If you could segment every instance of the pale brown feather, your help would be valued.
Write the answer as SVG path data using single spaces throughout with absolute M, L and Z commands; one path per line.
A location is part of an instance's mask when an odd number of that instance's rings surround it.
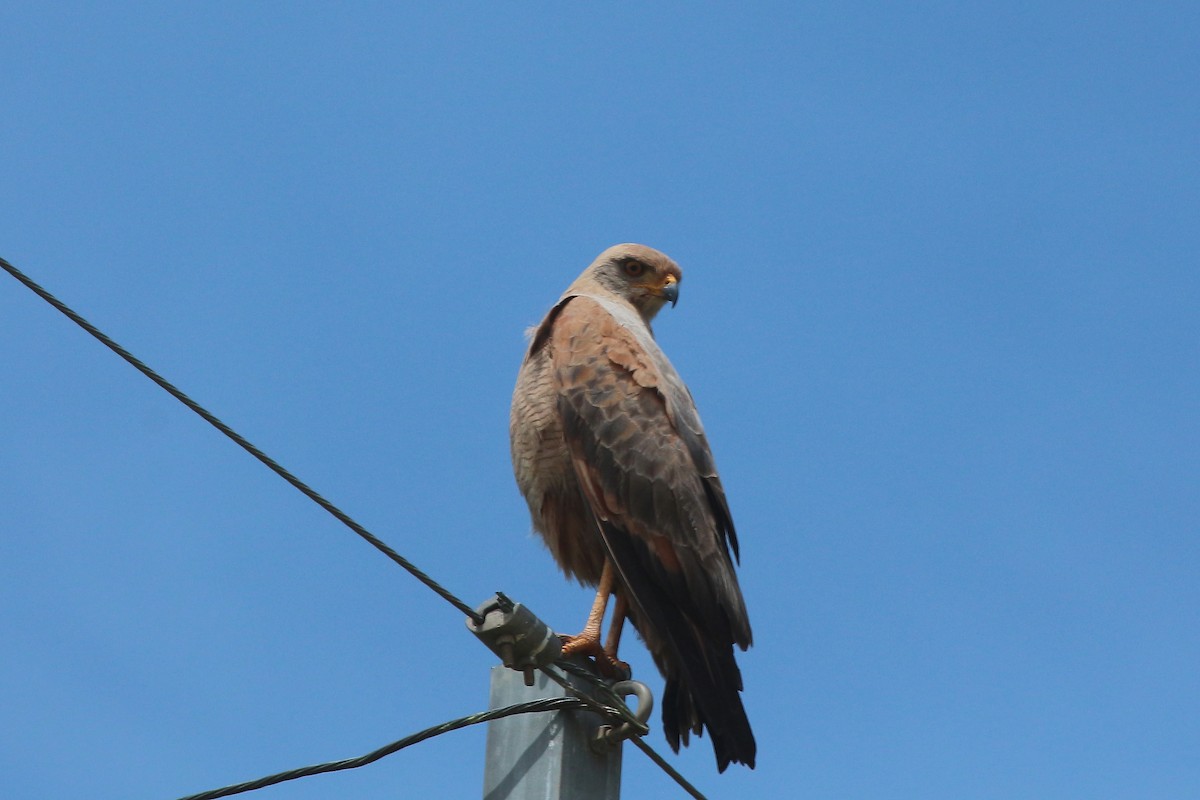
M 740 700 L 741 677 L 733 657 L 733 645 L 746 649 L 753 637 L 732 564 L 738 545 L 727 503 L 692 397 L 655 341 L 647 323 L 661 305 L 651 297 L 622 294 L 620 275 L 605 267 L 632 256 L 647 262 L 651 271 L 679 270 L 667 257 L 646 247 L 625 245 L 605 252 L 573 285 L 536 330 L 514 392 L 511 426 L 514 472 L 529 505 L 533 523 L 564 571 L 586 583 L 596 583 L 606 555 L 618 570 L 618 590 L 630 603 L 630 616 L 668 682 L 663 705 L 667 736 L 673 747 L 708 728 L 721 770 L 732 760 L 753 766 L 756 746 Z

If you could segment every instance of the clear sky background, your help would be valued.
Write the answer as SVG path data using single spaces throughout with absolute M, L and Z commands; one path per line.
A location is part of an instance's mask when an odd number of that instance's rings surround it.
M 681 302 L 655 328 L 702 410 L 742 538 L 743 583 L 758 644 L 741 658 L 760 767 L 717 775 L 707 739 L 674 760 L 712 798 L 1176 798 L 1200 796 L 1200 19 L 1195 3 L 931 3 L 622 4 L 604 9 L 548 4 L 6 3 L 0 11 L 0 252 L 473 605 L 501 588 L 564 631 L 580 627 L 591 594 L 566 582 L 535 538 L 510 472 L 506 425 L 524 333 L 602 248 L 640 241 L 670 253 L 685 270 Z M 8 800 L 79 797 L 166 800 L 293 767 L 360 754 L 421 728 L 485 708 L 491 655 L 465 631 L 460 615 L 7 276 L 0 275 L 0 793 Z M 484 757 L 482 728 L 450 734 L 358 771 L 311 778 L 248 795 L 263 800 L 479 796 Z M 626 750 L 625 798 L 683 796 L 641 753 Z M 632 637 L 624 654 L 659 695 L 662 682 Z

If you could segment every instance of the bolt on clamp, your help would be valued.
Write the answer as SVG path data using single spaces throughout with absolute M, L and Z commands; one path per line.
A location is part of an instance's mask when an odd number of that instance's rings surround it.
M 526 686 L 533 686 L 534 670 L 553 663 L 561 656 L 561 642 L 548 625 L 540 620 L 522 604 L 514 602 L 502 593 L 497 592 L 493 597 L 477 607 L 476 611 L 483 621 L 479 623 L 470 618 L 465 619 L 468 629 L 499 657 L 505 666 L 523 673 Z

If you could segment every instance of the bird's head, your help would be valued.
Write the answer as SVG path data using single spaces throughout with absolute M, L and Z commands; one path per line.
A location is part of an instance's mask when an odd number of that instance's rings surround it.
M 629 302 L 648 324 L 667 301 L 674 305 L 678 300 L 681 271 L 677 264 L 660 251 L 639 244 L 620 244 L 605 250 L 588 268 L 575 283 L 594 282 L 607 291 Z

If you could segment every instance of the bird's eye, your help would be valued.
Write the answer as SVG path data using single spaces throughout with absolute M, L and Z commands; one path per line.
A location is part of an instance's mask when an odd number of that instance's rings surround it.
M 645 265 L 639 261 L 633 260 L 628 260 L 623 265 L 623 269 L 625 273 L 631 277 L 639 277 L 645 272 Z

